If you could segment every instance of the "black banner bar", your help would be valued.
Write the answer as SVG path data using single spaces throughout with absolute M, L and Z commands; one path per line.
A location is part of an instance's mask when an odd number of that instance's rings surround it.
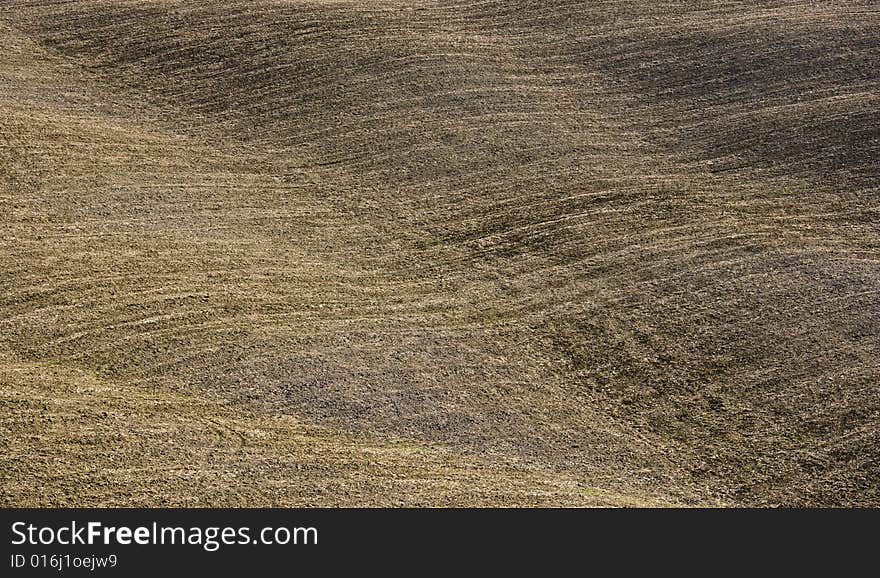
M 163 572 L 216 572 L 218 576 L 289 569 L 290 573 L 360 569 L 409 571 L 416 575 L 428 569 L 464 570 L 474 564 L 496 569 L 562 570 L 576 563 L 590 568 L 609 563 L 619 572 L 685 566 L 705 557 L 719 567 L 749 569 L 773 559 L 787 569 L 808 564 L 814 571 L 828 554 L 837 573 L 850 564 L 857 569 L 861 560 L 873 567 L 878 510 L 597 510 L 365 509 L 8 509 L 0 511 L 3 528 L 3 555 L 0 576 L 86 574 L 96 576 L 127 576 Z M 423 566 L 412 568 L 412 559 Z

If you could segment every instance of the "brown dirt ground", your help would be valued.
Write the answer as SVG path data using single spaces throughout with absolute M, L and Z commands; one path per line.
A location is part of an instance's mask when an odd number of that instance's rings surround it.
M 0 333 L 4 477 L 0 491 L 3 505 L 598 504 L 877 505 L 880 500 L 880 228 L 879 14 L 871 2 L 669 2 L 656 6 L 626 1 L 401 2 L 8 0 L 0 17 Z
M 0 404 L 9 411 L 2 421 L 2 467 L 3 505 L 118 507 L 156 506 L 199 507 L 485 506 L 663 506 L 662 501 L 618 495 L 596 488 L 580 486 L 575 480 L 512 462 L 500 466 L 460 456 L 440 447 L 400 440 L 381 443 L 345 435 L 308 425 L 289 415 L 265 415 L 187 396 L 110 383 L 88 373 L 48 364 L 5 362 L 0 373 Z

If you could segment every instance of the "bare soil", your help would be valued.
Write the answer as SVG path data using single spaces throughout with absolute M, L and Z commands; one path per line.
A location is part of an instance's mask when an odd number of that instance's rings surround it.
M 562 2 L 305 2 L 289 0 L 6 0 L 0 19 L 0 418 L 3 430 L 0 499 L 2 505 L 767 505 L 876 506 L 880 501 L 880 75 L 880 14 L 872 2 Z

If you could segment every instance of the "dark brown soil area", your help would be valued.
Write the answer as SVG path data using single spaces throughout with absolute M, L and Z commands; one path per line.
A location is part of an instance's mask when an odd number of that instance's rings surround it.
M 875 506 L 880 502 L 880 75 L 880 14 L 871 2 L 599 2 L 398 2 L 7 0 L 0 18 L 0 336 L 5 504 L 467 505 L 660 504 Z M 227 457 L 196 467 L 152 497 L 155 471 L 180 472 L 181 457 L 211 450 Z M 231 430 L 254 430 L 250 454 L 237 455 L 201 416 L 217 411 Z M 59 482 L 31 491 L 57 463 L 86 490 L 75 496 Z M 63 428 L 39 418 L 27 399 L 68 410 Z M 77 458 L 56 449 L 84 435 L 103 450 Z M 95 422 L 88 412 L 109 403 L 118 418 Z M 296 464 L 318 461 L 321 474 L 295 477 Z M 294 477 L 313 490 L 272 495 Z M 165 436 L 142 433 L 174 431 L 179 455 L 168 455 Z M 109 479 L 94 472 L 124 462 L 127 473 Z M 83 380 L 114 392 L 113 401 L 94 397 Z M 144 440 L 137 448 L 113 445 L 114 436 Z

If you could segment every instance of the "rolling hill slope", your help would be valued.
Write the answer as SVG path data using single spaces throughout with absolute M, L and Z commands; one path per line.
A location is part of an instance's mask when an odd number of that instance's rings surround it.
M 3 480 L 3 503 L 184 503 L 250 503 L 393 504 L 405 485 L 415 497 L 404 503 L 877 505 L 880 483 L 880 222 L 879 13 L 870 2 L 670 2 L 648 7 L 636 2 L 359 2 L 123 0 L 9 1 L 0 20 L 0 220 L 0 350 L 3 354 L 4 470 L 34 450 L 48 458 Z M 52 453 L 65 434 L 41 418 L 30 431 L 26 400 L 53 396 L 82 417 L 65 421 L 72 435 L 97 428 L 93 412 L 119 415 L 103 432 L 140 432 L 158 417 L 142 401 L 162 399 L 170 421 L 197 432 L 205 411 L 254 434 L 237 454 L 209 433 L 178 436 L 182 456 L 215 447 L 233 455 L 205 474 L 150 497 L 154 470 L 180 471 L 156 434 L 144 437 L 150 451 L 135 454 L 98 435 L 106 460 L 130 464 L 120 496 L 95 488 L 81 496 L 28 494 L 32 479 L 45 479 L 55 459 L 84 476 L 98 465 Z M 312 492 L 272 494 L 294 479 L 329 488 L 319 501 Z M 57 367 L 38 394 L 22 375 L 43 372 Z M 396 485 L 382 459 L 413 479 Z M 361 480 L 359 494 L 326 480 Z M 321 475 L 294 466 L 318 459 Z M 288 466 L 267 472 L 272 459 Z M 149 473 L 132 465 L 149 459 Z

